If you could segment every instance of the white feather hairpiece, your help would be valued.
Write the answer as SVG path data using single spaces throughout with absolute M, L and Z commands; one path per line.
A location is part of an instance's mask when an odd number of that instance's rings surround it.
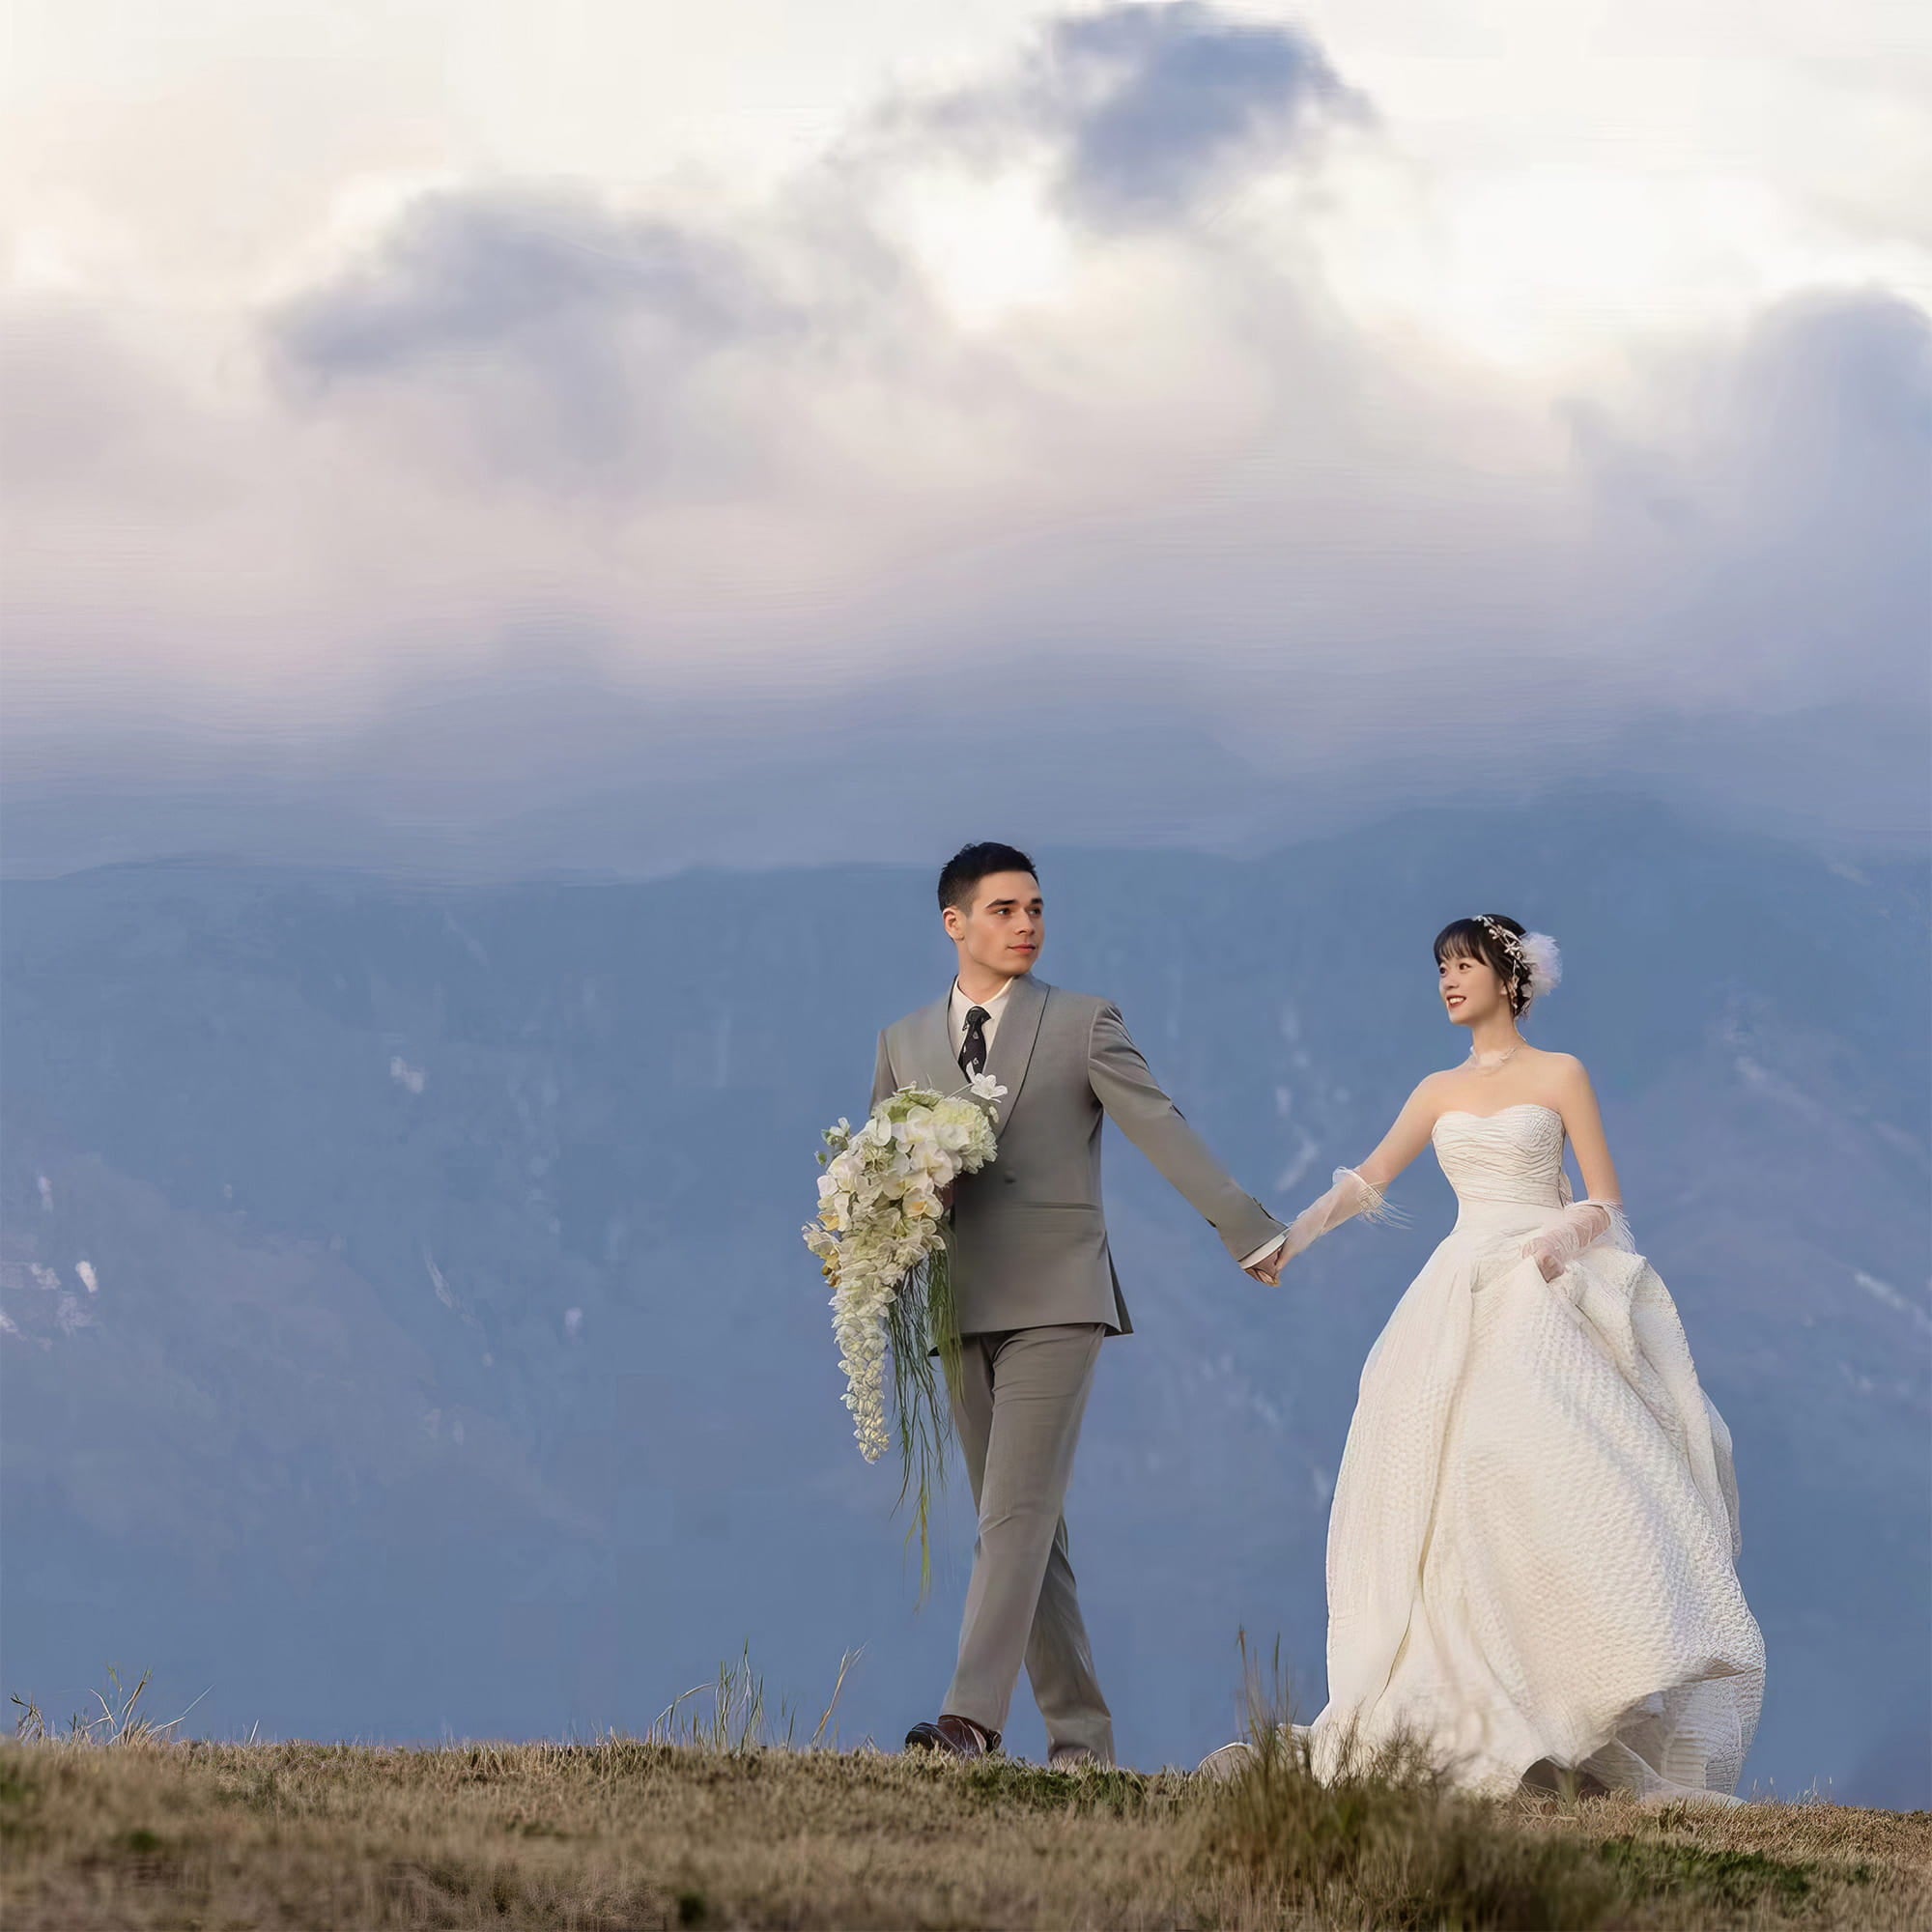
M 1532 1001 L 1554 989 L 1561 983 L 1562 964 L 1560 950 L 1553 936 L 1544 932 L 1527 932 L 1522 937 L 1519 945 L 1528 967 L 1528 991 Z

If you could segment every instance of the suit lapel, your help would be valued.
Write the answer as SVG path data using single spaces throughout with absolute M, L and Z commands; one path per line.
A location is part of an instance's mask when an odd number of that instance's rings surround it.
M 935 1004 L 922 1010 L 917 1017 L 915 1050 L 918 1074 L 932 1088 L 943 1094 L 955 1094 L 964 1087 L 965 1079 L 951 1045 L 950 1008 L 952 990 L 950 985 L 947 993 Z
M 1010 1119 L 1026 1078 L 1050 988 L 1030 974 L 1013 979 L 989 1053 L 987 1070 L 1008 1092 L 998 1103 L 1000 1124 Z

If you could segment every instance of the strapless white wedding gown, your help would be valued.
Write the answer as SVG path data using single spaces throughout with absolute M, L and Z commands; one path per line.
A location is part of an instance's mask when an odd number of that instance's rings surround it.
M 1435 1151 L 1461 1203 L 1457 1223 L 1404 1295 L 1367 1359 L 1334 1494 L 1327 1553 L 1329 1702 L 1307 1732 L 1318 1772 L 1337 1767 L 1350 1732 L 1370 1747 L 1403 1729 L 1427 1741 L 1470 1788 L 1503 1794 L 1544 1762 L 1649 1798 L 1725 1798 L 1735 1790 L 1761 1709 L 1766 1657 L 1735 1571 L 1740 1523 L 1729 1432 L 1702 1390 L 1667 1289 L 1620 1229 L 1583 1251 L 1553 1283 L 1520 1249 L 1570 1201 L 1562 1117 L 1541 1104 L 1518 1104 L 1487 1117 L 1452 1111 L 1435 1123 Z

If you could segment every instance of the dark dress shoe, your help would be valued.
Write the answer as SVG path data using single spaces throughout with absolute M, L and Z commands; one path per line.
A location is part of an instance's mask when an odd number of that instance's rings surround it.
M 999 1752 L 1000 1734 L 985 1732 L 968 1719 L 945 1713 L 934 1722 L 923 1722 L 914 1726 L 905 1739 L 906 1750 L 938 1750 L 961 1759 L 977 1759 Z

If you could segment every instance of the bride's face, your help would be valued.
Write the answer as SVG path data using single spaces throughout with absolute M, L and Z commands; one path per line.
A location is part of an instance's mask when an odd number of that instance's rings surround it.
M 1507 995 L 1498 975 L 1484 962 L 1469 955 L 1452 955 L 1438 963 L 1438 986 L 1445 1009 L 1453 1024 L 1475 1026 L 1507 1008 Z

